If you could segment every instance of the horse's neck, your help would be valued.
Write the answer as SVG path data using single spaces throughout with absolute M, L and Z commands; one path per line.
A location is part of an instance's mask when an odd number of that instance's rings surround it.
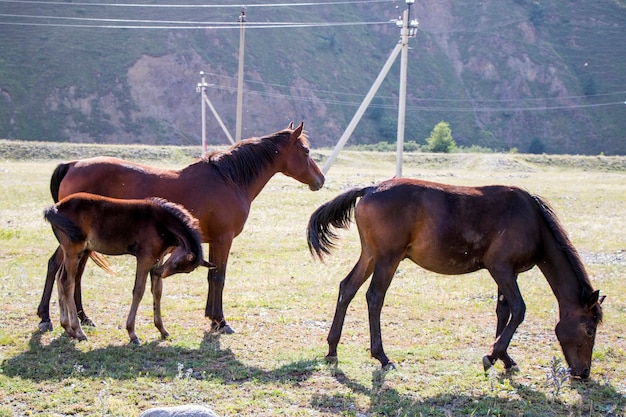
M 270 180 L 278 171 L 275 162 L 267 166 L 264 170 L 247 185 L 247 187 L 244 187 L 250 201 L 253 201 L 260 193 Z
M 550 236 L 544 240 L 544 250 L 543 259 L 537 265 L 544 275 L 558 301 L 561 314 L 565 312 L 571 307 L 578 307 L 582 304 L 583 281 L 577 274 L 576 268 L 572 265 L 565 250 L 560 248 L 554 237 Z M 583 269 L 580 273 L 584 273 Z

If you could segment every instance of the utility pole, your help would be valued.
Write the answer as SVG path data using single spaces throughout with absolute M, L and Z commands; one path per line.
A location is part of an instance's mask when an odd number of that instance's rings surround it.
M 242 138 L 242 119 L 243 97 L 243 79 L 245 38 L 245 30 L 246 16 L 245 7 L 242 7 L 240 17 L 239 15 L 240 29 L 239 58 L 238 79 L 237 99 L 236 120 L 235 141 L 239 142 Z
M 406 0 L 407 8 L 404 12 L 401 18 L 395 21 L 398 26 L 401 27 L 401 38 L 391 53 L 378 76 L 355 114 L 322 169 L 322 173 L 326 174 L 349 138 L 387 75 L 398 55 L 402 52 L 401 62 L 400 86 L 398 115 L 397 138 L 396 169 L 396 176 L 401 178 L 402 155 L 404 140 L 405 117 L 406 101 L 406 84 L 408 60 L 408 41 L 410 37 L 414 37 L 417 31 L 418 20 L 410 21 L 410 7 L 416 0 Z
M 202 116 L 202 157 L 205 157 L 207 154 L 206 131 L 206 105 L 208 105 L 219 124 L 231 143 L 234 144 L 235 142 L 229 132 L 219 115 L 206 94 L 206 90 L 209 85 L 205 80 L 204 71 L 200 71 L 201 78 L 201 82 L 197 84 L 196 92 L 201 93 L 201 106 Z
M 417 28 L 417 21 L 414 28 L 410 19 L 410 8 L 415 0 L 406 0 L 407 8 L 403 14 L 400 45 L 402 49 L 401 60 L 399 95 L 397 135 L 396 168 L 396 177 L 402 177 L 402 161 L 404 142 L 406 107 L 406 92 L 407 78 L 408 56 L 408 44 L 411 34 L 410 29 Z M 416 36 L 414 31 L 412 36 Z

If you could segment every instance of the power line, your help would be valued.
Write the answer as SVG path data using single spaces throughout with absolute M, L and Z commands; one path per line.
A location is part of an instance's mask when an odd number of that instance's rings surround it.
M 155 4 L 133 3 L 95 3 L 73 2 L 50 1 L 30 0 L 0 0 L 0 3 L 27 4 L 49 5 L 62 6 L 86 6 L 109 7 L 124 7 L 165 8 L 234 8 L 241 9 L 241 4 L 236 5 L 216 4 L 209 5 L 205 4 L 194 5 L 188 4 Z M 261 4 L 246 4 L 245 7 L 250 8 L 275 7 L 297 7 L 320 6 L 337 5 L 356 4 L 389 3 L 389 0 L 349 0 L 347 1 L 313 2 L 285 3 L 279 3 L 273 4 L 269 3 Z
M 419 98 L 408 98 L 413 102 L 417 101 L 427 103 L 466 103 L 470 104 L 483 103 L 512 103 L 516 104 L 528 102 L 553 102 L 567 100 L 582 100 L 595 99 L 620 95 L 626 96 L 626 90 L 613 92 L 586 95 L 555 97 L 534 97 L 515 99 L 471 99 Z M 411 109 L 440 110 L 451 109 L 451 111 L 487 111 L 491 112 L 498 111 L 541 110 L 572 109 L 579 107 L 595 107 L 611 105 L 624 105 L 624 100 L 615 102 L 580 104 L 536 106 L 494 107 L 463 107 L 423 106 L 415 105 L 410 107 Z M 253 80 L 244 80 L 247 85 L 257 85 L 288 89 L 294 89 L 302 91 L 303 95 L 312 93 L 361 98 L 363 94 L 315 89 L 305 89 L 284 85 Z M 284 98 L 303 101 L 318 101 L 328 104 L 357 106 L 358 102 L 346 100 L 339 100 L 301 97 L 290 94 L 261 92 L 253 89 L 245 90 L 263 96 Z M 371 107 L 387 109 L 395 109 L 396 105 L 390 105 L 371 103 Z M 234 81 L 234 77 L 210 73 L 205 74 L 212 78 L 221 78 Z M 210 87 L 225 91 L 235 91 L 236 88 L 211 84 Z M 396 99 L 392 96 L 377 96 L 383 99 Z
M 626 101 L 618 101 L 616 102 L 560 105 L 526 106 L 480 107 L 455 107 L 439 106 L 417 105 L 407 105 L 406 110 L 435 112 L 478 113 L 507 112 L 546 111 L 563 110 L 574 110 L 584 108 L 592 108 L 612 106 L 622 106 L 626 105 Z M 357 107 L 361 102 L 305 96 L 297 96 L 275 92 L 246 89 L 246 94 L 255 94 L 259 96 L 305 102 L 316 102 L 331 105 Z M 220 86 L 211 83 L 208 87 L 217 90 L 232 92 L 236 91 L 236 87 Z M 370 104 L 371 107 L 393 110 L 397 108 L 398 105 Z M 434 99 L 417 99 L 425 101 L 454 101 L 456 100 Z M 536 98 L 527 100 L 555 100 L 558 98 L 545 98 L 547 99 Z M 608 93 L 603 95 L 626 94 L 626 91 L 617 93 Z M 481 101 L 504 102 L 505 100 L 479 100 Z M 466 102 L 471 103 L 474 101 L 467 98 Z M 302 92 L 313 91 L 324 91 L 322 90 L 307 90 Z M 584 98 L 584 96 L 571 97 L 572 98 Z
M 159 25 L 108 25 L 86 24 L 41 23 L 31 22 L 4 22 L 0 21 L 0 25 L 21 26 L 52 27 L 79 28 L 116 29 L 148 29 L 187 30 L 191 29 L 195 30 L 214 29 L 239 29 L 239 23 L 213 23 L 205 24 L 201 22 L 193 22 L 188 25 L 180 26 L 163 24 Z M 246 29 L 262 29 L 285 28 L 311 28 L 357 26 L 389 24 L 386 20 L 385 22 L 340 22 L 296 23 L 255 23 L 246 25 Z

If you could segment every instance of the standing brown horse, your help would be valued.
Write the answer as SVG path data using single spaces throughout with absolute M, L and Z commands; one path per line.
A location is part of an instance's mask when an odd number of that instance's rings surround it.
M 265 137 L 242 140 L 225 151 L 216 151 L 190 165 L 178 170 L 163 169 L 106 157 L 88 159 L 60 164 L 53 173 L 51 181 L 51 191 L 54 201 L 73 193 L 81 191 L 118 198 L 143 198 L 151 196 L 158 196 L 182 205 L 198 219 L 203 241 L 209 243 L 209 260 L 217 266 L 208 273 L 208 293 L 205 314 L 212 322 L 212 328 L 227 333 L 234 332 L 223 316 L 222 298 L 228 258 L 233 239 L 241 233 L 249 213 L 251 203 L 271 178 L 279 172 L 306 184 L 314 191 L 322 187 L 325 179 L 319 168 L 309 155 L 309 141 L 303 133 L 302 122 L 295 130 L 291 123 L 288 128 Z M 38 308 L 38 314 L 41 319 L 40 330 L 50 330 L 49 302 L 56 272 L 61 264 L 62 254 L 58 248 L 48 263 L 48 271 L 42 299 Z M 77 282 L 76 301 L 81 321 L 89 323 L 89 319 L 82 309 L 80 282 Z
M 366 295 L 368 305 L 372 356 L 380 361 L 383 367 L 393 366 L 384 352 L 381 337 L 380 315 L 385 295 L 400 262 L 405 258 L 428 270 L 443 274 L 463 274 L 486 268 L 498 286 L 496 339 L 491 352 L 482 359 L 486 370 L 501 358 L 507 370 L 517 366 L 506 352 L 512 336 L 524 319 L 525 305 L 517 283 L 517 275 L 537 265 L 545 276 L 558 300 L 560 315 L 555 331 L 573 376 L 589 378 L 596 329 L 602 318 L 601 297 L 592 287 L 579 257 L 551 208 L 541 199 L 515 187 L 504 186 L 462 187 L 409 179 L 391 179 L 376 185 L 348 191 L 319 207 L 310 218 L 307 234 L 310 251 L 320 258 L 329 253 L 337 236 L 330 228 L 347 228 L 353 211 L 361 242 L 361 252 L 359 260 L 340 285 L 335 315 L 328 337 L 329 351 L 326 359 L 336 362 L 338 345 L 347 308 L 358 289 L 373 274 L 372 280 Z
M 44 211 L 44 216 L 50 223 L 62 250 L 63 262 L 57 272 L 61 324 L 69 336 L 81 340 L 87 339 L 80 325 L 74 294 L 85 264 L 93 250 L 108 255 L 132 254 L 137 258 L 136 274 L 131 307 L 127 320 L 126 327 L 132 343 L 139 344 L 139 340 L 135 332 L 135 318 L 139 304 L 144 294 L 148 271 L 152 277 L 152 290 L 154 298 L 154 323 L 164 339 L 168 334 L 161 319 L 160 302 L 162 290 L 161 278 L 177 273 L 189 273 L 200 265 L 211 266 L 203 259 L 201 238 L 196 219 L 180 206 L 159 198 L 140 200 L 121 200 L 85 193 L 77 193 L 69 196 Z M 157 266 L 169 251 L 171 255 L 164 262 Z

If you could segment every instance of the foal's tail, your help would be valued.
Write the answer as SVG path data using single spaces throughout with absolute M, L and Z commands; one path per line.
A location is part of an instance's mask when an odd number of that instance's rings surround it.
M 334 240 L 338 239 L 338 235 L 331 230 L 331 226 L 335 228 L 348 228 L 351 222 L 351 218 L 358 198 L 366 194 L 371 187 L 350 190 L 321 205 L 311 216 L 307 228 L 307 240 L 309 249 L 312 255 L 317 257 L 321 260 L 335 247 Z
M 74 243 L 82 241 L 86 238 L 81 229 L 70 219 L 64 216 L 59 213 L 57 207 L 53 205 L 44 210 L 44 217 L 52 226 L 55 232 L 59 231 L 66 235 L 71 242 Z
M 44 217 L 53 227 L 56 235 L 57 230 L 66 235 L 71 242 L 80 242 L 86 238 L 80 228 L 70 219 L 60 214 L 54 205 L 44 209 Z M 106 272 L 112 275 L 117 275 L 112 269 L 108 259 L 96 252 L 91 251 L 90 254 L 91 259 L 102 269 Z
M 53 200 L 55 203 L 59 202 L 59 191 L 61 183 L 72 165 L 72 161 L 67 163 L 59 163 L 52 174 L 50 182 L 50 190 Z M 96 252 L 91 252 L 90 257 L 98 266 L 109 274 L 116 275 L 112 269 L 110 263 L 106 257 Z M 52 208 L 48 208 L 44 214 L 46 217 L 46 212 Z M 48 217 L 45 218 L 49 221 Z

